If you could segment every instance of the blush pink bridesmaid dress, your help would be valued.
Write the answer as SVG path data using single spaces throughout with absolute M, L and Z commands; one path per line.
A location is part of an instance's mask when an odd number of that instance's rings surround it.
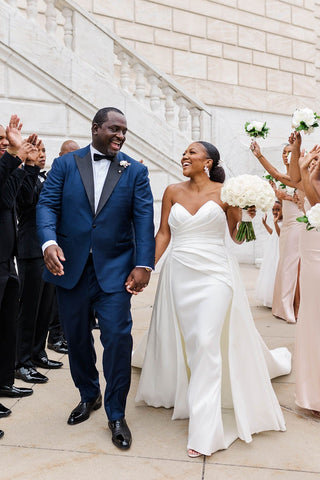
M 297 222 L 296 218 L 305 214 L 298 208 L 297 204 L 289 200 L 282 200 L 283 221 L 280 234 L 279 243 L 279 261 L 274 286 L 272 309 L 273 315 L 285 320 L 289 323 L 296 323 L 296 318 L 294 308 L 294 302 L 297 285 L 299 262 L 300 258 L 299 247 L 299 241 L 301 229 L 306 227 L 302 224 Z
M 300 243 L 301 264 L 300 283 L 301 300 L 296 331 L 295 362 L 296 374 L 296 404 L 303 408 L 313 410 L 320 412 L 320 297 L 319 293 L 320 277 L 320 233 L 314 230 L 308 231 L 304 227 L 301 232 Z M 306 200 L 306 211 L 311 208 L 309 202 Z

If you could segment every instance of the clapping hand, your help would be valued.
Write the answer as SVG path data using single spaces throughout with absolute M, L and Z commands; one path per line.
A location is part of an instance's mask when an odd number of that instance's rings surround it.
M 7 150 L 9 154 L 13 154 L 16 155 L 20 147 L 21 147 L 22 143 L 21 129 L 23 124 L 20 121 L 19 117 L 15 114 L 13 115 L 12 115 L 10 119 L 9 124 L 6 128 L 6 131 L 7 139 L 9 142 L 9 146 Z
M 37 139 L 38 138 L 36 134 L 31 134 L 25 141 L 24 139 L 17 153 L 18 157 L 24 162 L 29 165 L 34 165 L 39 153 L 38 152 L 38 147 L 42 141 Z
M 320 153 L 320 145 L 316 145 L 306 154 L 304 148 L 301 152 L 299 159 L 299 163 L 300 169 L 305 171 L 314 164 L 318 161 Z

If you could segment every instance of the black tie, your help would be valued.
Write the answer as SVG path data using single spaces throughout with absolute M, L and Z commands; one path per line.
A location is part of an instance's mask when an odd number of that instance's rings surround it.
M 114 159 L 114 157 L 106 155 L 98 154 L 94 153 L 93 158 L 94 156 L 94 161 L 99 161 L 103 159 L 107 159 L 111 161 L 115 160 Z

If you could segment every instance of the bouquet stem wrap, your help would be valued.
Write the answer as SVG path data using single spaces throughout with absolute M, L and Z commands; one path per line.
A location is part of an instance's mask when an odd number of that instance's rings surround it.
M 256 240 L 254 229 L 252 224 L 252 220 L 246 209 L 242 209 L 242 220 L 240 224 L 236 235 L 236 240 L 240 242 L 241 242 L 245 240 L 247 242 L 251 241 Z

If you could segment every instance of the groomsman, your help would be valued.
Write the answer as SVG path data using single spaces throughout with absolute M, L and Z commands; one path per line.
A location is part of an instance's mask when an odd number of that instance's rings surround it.
M 56 369 L 62 367 L 62 362 L 48 359 L 45 349 L 46 338 L 55 295 L 55 286 L 44 281 L 43 277 L 44 263 L 42 251 L 37 235 L 36 222 L 36 207 L 46 174 L 43 170 L 46 160 L 46 151 L 43 143 L 40 139 L 37 144 L 37 151 L 34 155 L 33 160 L 35 165 L 38 169 L 38 177 L 34 186 L 24 181 L 17 197 L 18 227 L 18 252 L 17 259 L 20 282 L 20 302 L 17 333 L 17 348 L 15 377 L 29 383 L 44 383 L 48 381 L 48 377 L 37 371 L 35 367 L 40 367 L 46 369 Z
M 14 386 L 14 375 L 16 348 L 16 323 L 18 311 L 19 283 L 14 263 L 14 256 L 16 252 L 16 228 L 15 199 L 25 179 L 34 185 L 37 177 L 37 170 L 27 161 L 24 170 L 18 168 L 21 164 L 21 159 L 17 156 L 18 152 L 22 158 L 35 150 L 35 146 L 30 142 L 34 141 L 34 137 L 29 137 L 29 141 L 22 143 L 21 131 L 22 125 L 18 117 L 13 115 L 6 130 L 0 125 L 0 183 L 0 222 L 1 226 L 0 245 L 0 397 L 20 397 L 32 395 L 33 390 L 29 388 L 22 388 Z M 0 412 L 0 417 L 10 415 L 10 410 L 1 405 Z
M 62 327 L 60 322 L 57 302 L 55 294 L 52 311 L 50 319 L 48 340 L 47 345 L 48 349 L 54 350 L 59 353 L 66 354 L 68 353 L 68 349 L 67 344 Z M 71 139 L 63 142 L 60 148 L 59 156 L 61 156 L 74 151 L 80 149 L 80 147 L 76 141 Z
M 88 419 L 92 411 L 101 407 L 102 400 L 91 326 L 92 310 L 96 313 L 99 323 L 103 348 L 103 368 L 106 384 L 104 402 L 114 445 L 121 449 L 129 449 L 131 444 L 131 433 L 125 419 L 125 407 L 131 379 L 132 323 L 130 309 L 131 293 L 138 293 L 148 284 L 154 261 L 153 201 L 146 167 L 120 151 L 126 137 L 127 123 L 124 114 L 118 109 L 111 107 L 99 110 L 91 123 L 92 143 L 84 148 L 55 159 L 48 179 L 45 183 L 37 206 L 37 217 L 39 237 L 44 249 L 44 257 L 47 269 L 44 277 L 57 285 L 60 318 L 67 339 L 71 372 L 75 385 L 79 390 L 81 401 L 70 414 L 67 424 L 75 425 Z

